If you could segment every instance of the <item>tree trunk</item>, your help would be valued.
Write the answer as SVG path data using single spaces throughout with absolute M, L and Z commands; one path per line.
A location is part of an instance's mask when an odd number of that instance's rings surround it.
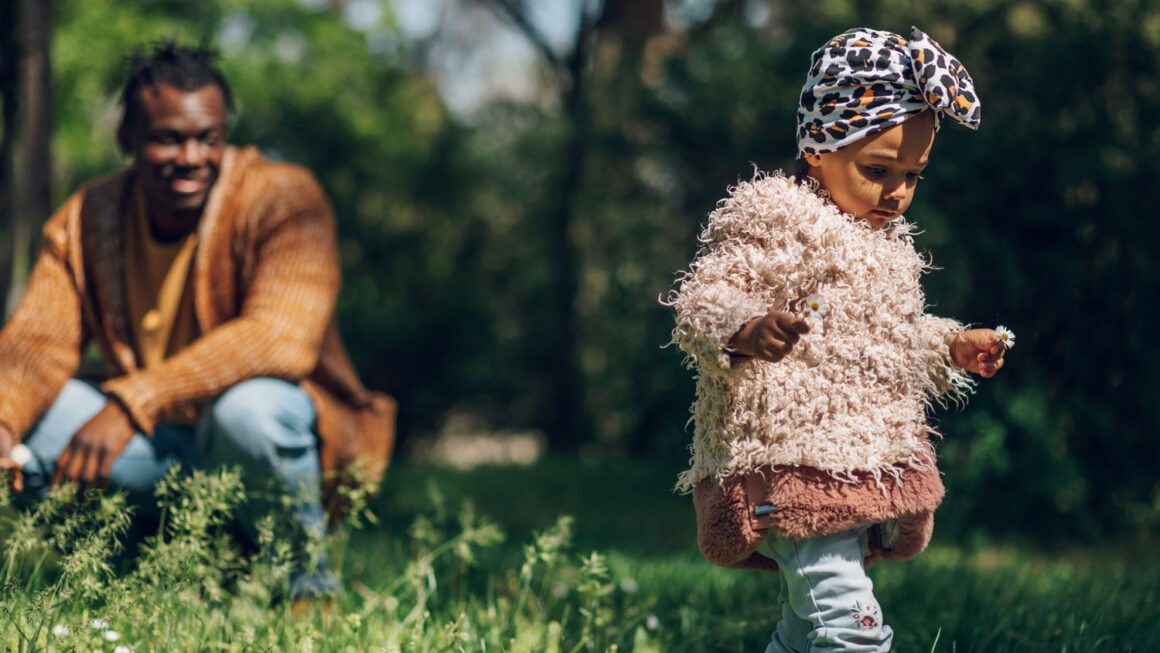
M 632 53 L 639 56 L 650 39 L 664 30 L 664 0 L 606 0 L 603 13 L 597 27 L 610 32 L 620 39 Z
M 18 91 L 18 67 L 19 49 L 16 39 L 17 30 L 18 0 L 0 0 L 0 112 L 0 185 L 0 257 L 0 322 L 3 321 L 11 281 L 15 243 L 13 229 L 15 223 L 14 214 L 15 206 L 11 195 L 14 184 L 13 146 L 15 141 L 16 107 Z
M 567 58 L 567 79 L 563 81 L 563 108 L 568 126 L 568 133 L 561 156 L 562 168 L 557 189 L 553 194 L 557 202 L 550 214 L 553 218 L 549 245 L 551 256 L 557 267 L 553 294 L 557 328 L 551 368 L 555 391 L 553 399 L 554 417 L 550 432 L 553 443 L 564 449 L 576 449 L 590 430 L 591 421 L 583 409 L 584 382 L 580 367 L 576 307 L 579 290 L 580 258 L 573 241 L 574 205 L 583 177 L 588 131 L 588 114 L 584 96 L 584 70 L 587 64 L 591 24 L 582 13 L 573 52 Z
M 576 307 L 580 288 L 581 255 L 575 242 L 576 200 L 582 189 L 591 128 L 589 110 L 585 94 L 593 39 L 598 31 L 620 40 L 637 56 L 650 38 L 663 30 L 663 0 L 606 0 L 596 15 L 591 15 L 580 2 L 576 36 L 572 51 L 563 56 L 557 54 L 527 16 L 527 2 L 512 0 L 490 0 L 490 5 L 501 15 L 512 21 L 516 27 L 545 58 L 555 71 L 567 132 L 561 147 L 560 164 L 546 215 L 550 216 L 548 253 L 555 266 L 552 293 L 553 332 L 551 354 L 547 369 L 552 387 L 547 425 L 552 445 L 565 450 L 578 448 L 591 432 L 592 420 L 584 408 L 585 383 L 580 363 Z
M 18 15 L 17 21 L 5 21 L 6 25 L 16 25 L 11 34 L 13 43 L 4 45 L 17 55 L 14 61 L 6 57 L 5 70 L 16 68 L 17 75 L 4 75 L 5 115 L 4 153 L 7 167 L 2 174 L 8 185 L 3 199 L 8 205 L 9 222 L 3 305 L 6 315 L 10 314 L 22 296 L 26 285 L 40 225 L 51 214 L 51 167 L 49 150 L 51 131 L 51 74 L 49 62 L 51 27 L 51 4 L 49 0 L 9 0 L 4 10 Z M 15 124 L 8 122 L 14 116 Z

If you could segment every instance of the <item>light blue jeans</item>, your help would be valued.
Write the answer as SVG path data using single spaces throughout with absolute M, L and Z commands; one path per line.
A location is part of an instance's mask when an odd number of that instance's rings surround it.
M 205 409 L 196 427 L 163 423 L 156 425 L 152 439 L 137 432 L 111 467 L 109 488 L 124 491 L 136 509 L 147 513 L 158 510 L 151 494 L 155 485 L 177 462 L 187 469 L 234 465 L 240 467 L 250 496 L 238 516 L 241 528 L 253 539 L 257 519 L 271 509 L 269 501 L 259 498 L 272 488 L 290 495 L 293 514 L 309 537 L 322 538 L 325 534 L 325 517 L 320 501 L 320 469 L 313 403 L 298 385 L 272 378 L 254 378 L 233 386 Z M 70 380 L 41 420 L 24 440 L 34 456 L 24 467 L 25 498 L 36 500 L 47 494 L 55 464 L 77 430 L 104 406 L 107 398 L 95 387 L 79 380 Z M 319 595 L 337 590 L 337 582 L 322 559 L 312 570 L 297 569 L 291 577 L 291 595 Z
M 775 560 L 780 568 L 780 592 L 778 600 L 782 615 L 765 653 L 809 653 L 817 651 L 839 651 L 855 653 L 884 653 L 890 650 L 893 630 L 883 623 L 880 606 L 873 593 L 873 583 L 866 573 L 863 560 L 868 550 L 868 526 L 830 535 L 800 540 L 779 537 L 772 533 L 758 549 L 762 554 Z

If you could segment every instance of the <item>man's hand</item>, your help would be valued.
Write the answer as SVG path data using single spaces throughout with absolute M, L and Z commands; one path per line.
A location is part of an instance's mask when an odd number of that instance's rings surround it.
M 991 329 L 973 329 L 953 334 L 948 338 L 951 354 L 955 363 L 966 370 L 980 375 L 986 378 L 990 378 L 1003 366 L 1006 347 Z
M 102 485 L 107 483 L 113 463 L 130 441 L 136 430 L 129 417 L 121 406 L 116 401 L 108 401 L 102 409 L 76 432 L 58 460 L 52 480 L 54 486 L 65 480 L 78 481 L 85 484 L 98 483 Z
M 11 457 L 11 450 L 15 443 L 15 437 L 8 427 L 0 425 L 0 469 L 7 470 L 10 487 L 13 491 L 18 492 L 23 491 L 22 466 Z
M 791 313 L 782 311 L 772 311 L 763 317 L 753 319 L 734 335 L 728 343 L 734 352 L 772 362 L 780 361 L 789 353 L 802 335 L 808 333 L 810 329 L 805 320 Z

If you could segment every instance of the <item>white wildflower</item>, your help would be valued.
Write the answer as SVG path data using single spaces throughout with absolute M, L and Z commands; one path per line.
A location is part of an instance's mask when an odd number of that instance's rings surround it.
M 114 649 L 113 653 L 133 653 L 131 648 L 124 646 L 118 646 Z
M 633 594 L 637 592 L 638 588 L 638 584 L 632 577 L 626 577 L 620 580 L 620 589 L 627 594 Z
M 828 313 L 828 306 L 823 296 L 815 293 L 808 296 L 805 300 L 805 307 L 808 317 L 819 318 L 825 317 Z
M 1016 337 L 1013 331 L 1002 325 L 998 325 L 994 330 L 995 335 L 1000 339 L 1007 349 L 1010 349 L 1014 347 Z
M 33 455 L 30 449 L 25 444 L 17 444 L 10 448 L 9 458 L 22 467 L 32 460 Z
M 107 620 L 103 618 L 94 618 L 90 623 L 91 627 L 95 629 L 106 629 L 110 626 Z
M 70 634 L 70 630 L 67 626 L 60 624 L 56 624 L 52 629 L 52 634 L 58 637 L 62 637 L 66 636 Z
M 647 617 L 645 622 L 646 628 L 650 631 L 656 631 L 659 627 L 659 618 L 654 614 L 650 613 Z
M 104 639 L 110 642 L 116 641 L 120 639 L 120 636 L 118 632 L 110 629 L 105 631 L 103 635 Z

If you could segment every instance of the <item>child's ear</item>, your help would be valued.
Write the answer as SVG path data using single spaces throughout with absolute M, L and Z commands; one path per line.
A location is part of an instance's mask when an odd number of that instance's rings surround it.
M 820 167 L 821 163 L 821 155 L 814 153 L 805 153 L 803 157 L 807 164 L 811 167 Z

